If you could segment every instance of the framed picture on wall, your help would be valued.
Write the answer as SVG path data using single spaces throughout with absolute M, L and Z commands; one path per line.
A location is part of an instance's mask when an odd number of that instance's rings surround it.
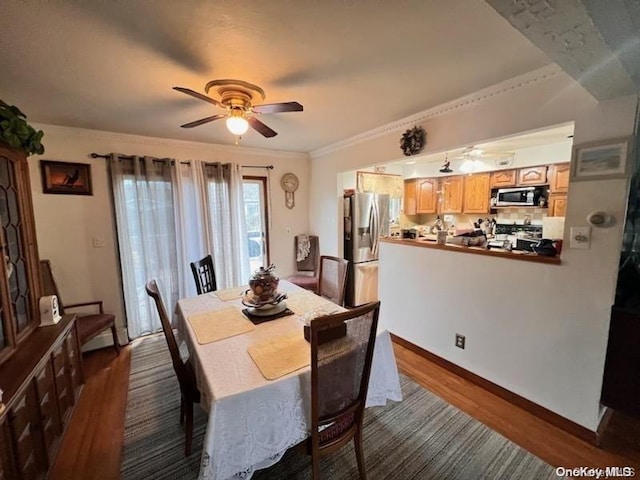
M 92 195 L 91 170 L 90 164 L 74 163 L 56 161 L 40 160 L 42 179 L 43 193 L 50 194 Z
M 576 181 L 595 180 L 617 178 L 625 178 L 628 174 L 628 169 L 631 146 L 630 137 L 624 137 L 608 140 L 579 145 L 574 145 L 572 153 L 572 180 Z

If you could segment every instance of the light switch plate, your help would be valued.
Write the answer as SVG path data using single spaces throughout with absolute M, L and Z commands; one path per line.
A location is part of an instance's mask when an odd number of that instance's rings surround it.
M 590 249 L 591 227 L 571 227 L 570 232 L 570 248 L 579 249 Z

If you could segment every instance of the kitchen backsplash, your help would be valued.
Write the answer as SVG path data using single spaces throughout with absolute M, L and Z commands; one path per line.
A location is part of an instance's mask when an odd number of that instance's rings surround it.
M 471 228 L 476 221 L 480 218 L 494 218 L 498 224 L 524 224 L 528 216 L 532 225 L 543 225 L 543 220 L 547 215 L 547 209 L 541 208 L 515 208 L 502 208 L 495 214 L 447 214 L 446 217 L 454 219 L 453 221 L 445 222 L 448 228 L 452 223 L 458 228 Z M 400 214 L 399 228 L 406 229 L 413 228 L 419 226 L 430 226 L 434 224 L 438 216 L 435 214 L 408 215 Z M 439 215 L 444 220 L 445 215 Z

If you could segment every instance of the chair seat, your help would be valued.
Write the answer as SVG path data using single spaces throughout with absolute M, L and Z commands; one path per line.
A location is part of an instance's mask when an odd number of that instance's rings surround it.
M 104 313 L 100 314 L 80 315 L 77 320 L 79 337 L 82 344 L 100 333 L 105 329 L 114 325 L 116 315 Z
M 294 275 L 287 278 L 288 281 L 308 290 L 312 290 L 316 291 L 318 286 L 318 278 L 310 275 Z

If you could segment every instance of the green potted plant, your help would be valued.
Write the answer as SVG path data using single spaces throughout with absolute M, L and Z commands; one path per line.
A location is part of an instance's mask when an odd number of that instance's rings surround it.
M 23 150 L 27 155 L 44 153 L 44 147 L 41 142 L 43 135 L 43 131 L 37 131 L 27 123 L 26 116 L 15 106 L 8 105 L 4 101 L 0 100 L 0 140 L 5 142 L 11 146 Z

